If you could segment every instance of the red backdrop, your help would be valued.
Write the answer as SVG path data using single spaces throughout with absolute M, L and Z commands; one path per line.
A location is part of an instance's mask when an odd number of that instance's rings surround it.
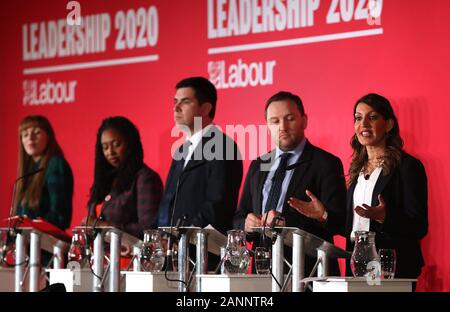
M 429 233 L 422 243 L 426 264 L 419 283 L 419 290 L 450 291 L 450 234 L 450 214 L 446 209 L 450 184 L 450 173 L 444 166 L 450 159 L 450 150 L 447 145 L 449 106 L 445 104 L 450 64 L 450 43 L 448 39 L 450 2 L 446 0 L 419 1 L 399 0 L 378 0 L 378 6 L 367 11 L 367 0 L 300 0 L 296 1 L 228 0 L 177 0 L 117 1 L 92 0 L 78 1 L 83 24 L 77 28 L 68 27 L 66 17 L 76 18 L 76 7 L 67 11 L 65 1 L 2 1 L 0 5 L 1 74 L 0 78 L 2 146 L 0 166 L 0 218 L 8 215 L 12 185 L 16 174 L 18 142 L 17 129 L 20 119 L 29 114 L 43 114 L 49 118 L 75 175 L 74 211 L 72 225 L 77 225 L 85 214 L 89 188 L 92 183 L 95 135 L 102 118 L 113 115 L 123 115 L 131 119 L 140 129 L 145 151 L 145 161 L 165 179 L 170 163 L 171 144 L 178 138 L 171 138 L 173 85 L 182 78 L 193 75 L 207 76 L 219 86 L 219 100 L 215 122 L 221 126 L 238 124 L 246 126 L 264 124 L 264 101 L 277 90 L 288 90 L 301 95 L 309 115 L 308 138 L 314 143 L 339 156 L 347 171 L 350 155 L 349 140 L 352 134 L 352 107 L 357 98 L 369 92 L 378 92 L 391 100 L 398 115 L 402 134 L 406 143 L 406 150 L 423 161 L 429 178 Z M 249 144 L 244 142 L 239 147 L 248 150 Z M 245 169 L 250 164 L 246 151 Z

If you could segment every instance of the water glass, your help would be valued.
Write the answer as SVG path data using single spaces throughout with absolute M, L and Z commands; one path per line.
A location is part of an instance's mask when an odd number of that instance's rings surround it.
M 254 256 L 255 260 L 255 265 L 256 273 L 259 274 L 269 274 L 270 270 L 270 264 L 271 258 L 269 249 L 264 247 L 256 247 Z
M 395 274 L 396 266 L 396 253 L 395 249 L 381 249 L 380 248 L 379 253 L 381 268 L 381 275 L 382 279 L 393 279 Z
M 90 261 L 89 257 L 90 247 L 88 244 L 88 235 L 91 235 L 92 231 L 90 229 L 78 228 L 74 228 L 72 231 L 72 242 L 68 254 L 68 262 L 78 262 L 81 268 L 85 267 Z

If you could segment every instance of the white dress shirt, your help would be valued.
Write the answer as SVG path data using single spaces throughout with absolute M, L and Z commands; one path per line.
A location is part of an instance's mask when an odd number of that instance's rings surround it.
M 209 131 L 209 130 L 213 125 L 214 124 L 210 124 L 202 129 L 202 130 L 195 133 L 185 141 L 191 141 L 191 145 L 189 147 L 189 151 L 187 155 L 184 163 L 184 167 L 186 166 L 189 161 L 192 157 L 193 153 L 198 145 L 199 145 L 205 133 Z
M 370 231 L 370 219 L 363 217 L 359 216 L 354 210 L 357 206 L 362 206 L 364 204 L 371 206 L 373 193 L 374 188 L 382 170 L 382 167 L 377 167 L 372 173 L 369 178 L 370 179 L 365 179 L 363 171 L 360 172 L 357 182 L 353 195 L 353 223 L 351 235 L 351 240 L 355 240 L 355 231 Z
M 269 195 L 272 184 L 272 182 L 275 172 L 279 165 L 280 157 L 284 152 L 277 147 L 276 149 L 275 160 L 270 169 L 263 187 L 263 194 L 262 211 L 264 211 Z M 287 170 L 282 185 L 281 192 L 279 200 L 277 204 L 276 211 L 282 212 L 283 206 L 285 202 L 286 193 L 290 183 L 293 173 L 295 169 L 290 169 L 292 170 Z M 303 139 L 296 148 L 290 151 L 286 152 L 293 154 L 288 161 L 287 166 L 290 166 L 296 163 L 300 157 L 302 153 L 306 143 L 306 138 Z

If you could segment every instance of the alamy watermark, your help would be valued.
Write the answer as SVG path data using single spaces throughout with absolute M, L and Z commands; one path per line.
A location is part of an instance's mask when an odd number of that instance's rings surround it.
M 204 145 L 202 139 L 195 149 L 190 159 L 197 160 L 253 160 L 260 156 L 263 161 L 261 168 L 262 171 L 269 171 L 274 161 L 274 155 L 266 152 L 275 149 L 275 143 L 270 139 L 267 125 L 257 125 L 253 124 L 247 125 L 226 125 L 224 130 L 219 126 L 215 125 L 206 131 L 203 129 L 202 118 L 194 117 L 194 130 L 192 131 L 188 126 L 181 124 L 174 126 L 171 131 L 171 137 L 179 137 L 172 145 L 171 150 L 171 154 L 175 160 L 181 160 L 183 155 L 177 152 L 178 148 L 182 145 L 185 140 L 185 134 L 188 138 L 194 133 L 204 131 L 203 136 L 209 138 Z M 233 140 L 226 138 L 224 134 Z M 232 140 L 236 142 L 238 149 Z
M 66 22 L 67 21 L 68 26 L 72 26 L 76 25 L 79 26 L 82 24 L 81 11 L 81 4 L 77 1 L 69 1 L 66 6 L 66 9 L 71 11 L 67 14 Z

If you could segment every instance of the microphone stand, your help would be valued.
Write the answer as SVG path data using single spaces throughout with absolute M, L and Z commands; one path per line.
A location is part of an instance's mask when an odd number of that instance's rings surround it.
M 275 242 L 277 238 L 278 234 L 275 228 L 277 221 L 283 219 L 281 216 L 283 212 L 283 210 L 282 210 L 279 215 L 274 218 L 271 223 L 270 228 L 272 235 L 270 247 L 272 250 L 272 246 Z M 266 247 L 267 236 L 266 233 L 266 224 L 268 217 L 269 211 L 266 212 L 266 213 L 263 224 L 263 229 L 261 247 L 267 248 Z M 273 279 L 279 287 L 281 289 L 283 288 L 279 281 L 277 279 L 274 275 L 272 271 L 272 266 L 270 266 L 269 269 L 271 275 Z M 285 171 L 291 170 L 297 167 L 298 166 L 298 162 L 286 167 Z M 270 201 L 270 198 L 266 199 Z M 283 209 L 283 204 L 282 207 Z
M 96 228 L 97 223 L 100 218 L 102 218 L 103 213 L 106 207 L 106 203 L 110 200 L 110 197 L 107 201 L 105 197 L 105 202 L 102 207 L 99 216 L 99 218 L 96 218 L 92 226 L 92 230 L 93 240 L 95 241 L 96 238 L 99 233 L 99 232 Z M 90 243 L 91 238 L 89 234 L 87 233 L 89 221 L 91 213 L 91 209 L 88 212 L 88 217 L 87 221 L 85 225 L 86 237 L 86 241 L 87 249 L 85 250 L 89 250 L 89 254 L 85 255 L 88 256 L 91 254 L 90 248 L 91 242 Z M 103 280 L 104 276 L 102 277 L 95 273 L 90 261 L 90 259 L 87 259 L 88 264 L 92 274 L 99 280 L 101 281 L 99 286 L 98 287 L 102 288 Z M 103 262 L 103 259 L 101 259 L 101 262 Z
M 172 264 L 173 262 L 172 244 L 173 232 L 173 224 L 175 211 L 177 200 L 179 188 L 180 179 L 184 171 L 182 171 L 178 179 L 176 186 L 171 212 L 170 227 L 170 231 L 168 241 L 168 245 L 166 255 L 166 263 L 165 272 L 164 276 L 167 281 L 175 282 L 179 282 L 183 284 L 187 289 L 187 282 L 183 280 L 179 279 L 172 279 L 168 277 L 168 271 L 169 263 Z M 180 228 L 184 223 L 187 218 L 184 214 L 183 217 L 177 220 L 176 227 L 176 235 L 178 239 L 179 226 Z
M 109 200 L 107 202 L 105 198 L 105 202 L 102 207 L 99 215 L 98 218 L 96 218 L 92 226 L 92 230 L 94 235 L 94 241 L 97 235 L 98 235 L 98 230 L 97 232 L 96 226 L 99 220 L 101 220 L 102 222 L 103 217 L 103 213 L 105 209 L 106 205 L 106 204 Z
M 8 226 L 6 240 L 5 245 L 5 249 L 3 255 L 6 256 L 6 251 L 7 247 L 13 240 L 16 235 L 13 231 L 11 223 L 12 221 L 13 215 L 15 211 L 14 199 L 16 194 L 17 182 L 23 179 L 34 175 L 44 170 L 44 168 L 40 168 L 38 169 L 33 171 L 29 173 L 27 173 L 19 177 L 14 181 L 12 193 L 11 203 L 8 220 Z
M 186 291 L 188 291 L 188 281 L 185 281 L 180 278 L 178 279 L 172 279 L 168 277 L 168 272 L 169 260 L 171 264 L 173 255 L 172 252 L 173 225 L 175 210 L 177 202 L 180 183 L 180 181 L 184 173 L 193 168 L 188 168 L 184 167 L 181 172 L 178 178 L 176 185 L 173 203 L 172 205 L 170 223 L 170 230 L 168 242 L 168 248 L 166 253 L 166 257 L 165 280 L 169 281 L 182 283 L 184 286 Z M 179 224 L 176 229 L 177 233 L 177 239 L 178 237 L 179 227 L 181 227 L 184 223 L 188 216 L 184 215 L 181 217 L 182 221 L 177 220 L 177 225 Z M 185 160 L 185 156 L 181 159 Z

